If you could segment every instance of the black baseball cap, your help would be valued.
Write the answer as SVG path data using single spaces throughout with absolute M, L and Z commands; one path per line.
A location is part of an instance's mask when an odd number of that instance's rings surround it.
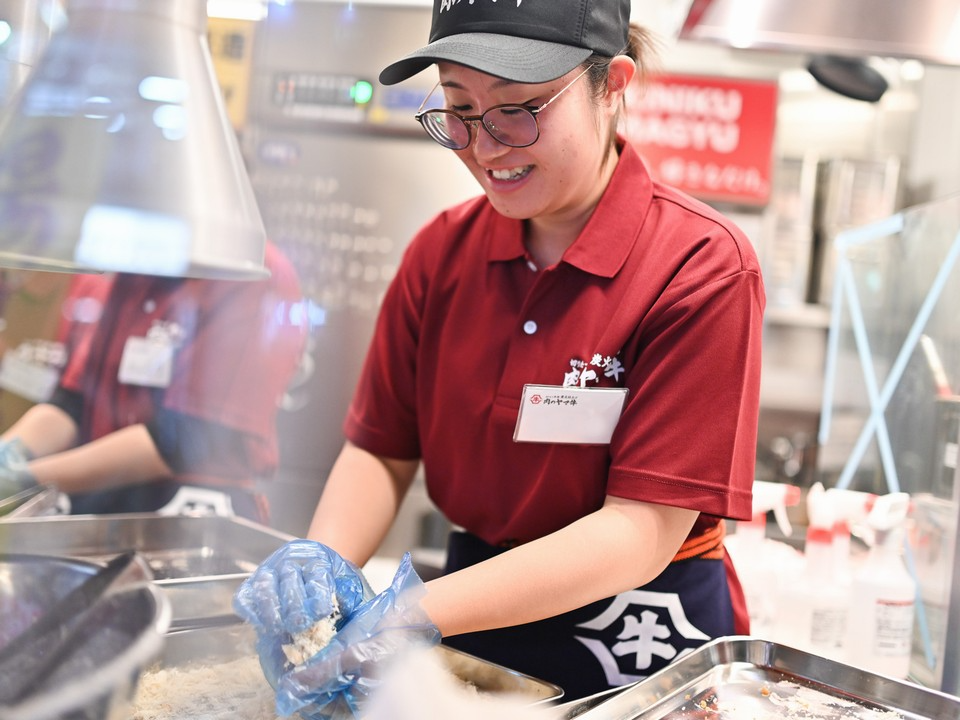
M 627 47 L 629 34 L 630 0 L 434 0 L 431 30 L 428 45 L 387 66 L 379 75 L 381 84 L 390 85 L 406 80 L 436 62 L 445 61 L 456 63 L 514 82 L 529 83 L 546 82 L 565 75 L 595 53 L 607 57 L 615 57 Z

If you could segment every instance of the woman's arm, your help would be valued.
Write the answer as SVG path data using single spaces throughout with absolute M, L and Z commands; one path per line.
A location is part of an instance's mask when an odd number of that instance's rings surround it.
M 414 478 L 419 462 L 378 457 L 347 442 L 338 457 L 327 480 L 307 536 L 332 548 L 345 558 L 362 567 L 373 555 L 386 535 Z
M 30 471 L 39 483 L 52 486 L 65 493 L 74 493 L 100 490 L 172 476 L 172 472 L 160 455 L 145 425 L 137 424 L 119 430 L 82 446 L 38 458 L 30 463 Z
M 76 424 L 69 414 L 53 404 L 43 403 L 32 406 L 1 436 L 3 440 L 19 439 L 35 458 L 69 449 L 76 443 L 78 430 Z
M 673 558 L 699 515 L 697 511 L 609 497 L 601 509 L 552 534 L 516 548 L 484 562 L 427 583 L 422 607 L 444 636 L 515 625 L 549 617 L 645 584 L 657 576 Z M 385 536 L 414 477 L 418 462 L 380 458 L 346 442 L 329 476 L 307 536 L 325 544 L 360 567 L 376 552 Z
M 639 502 L 608 496 L 603 508 L 558 531 L 478 564 L 427 583 L 428 592 L 420 604 L 444 636 L 510 626 L 547 618 L 645 584 L 657 576 L 673 558 L 699 515 L 697 511 Z

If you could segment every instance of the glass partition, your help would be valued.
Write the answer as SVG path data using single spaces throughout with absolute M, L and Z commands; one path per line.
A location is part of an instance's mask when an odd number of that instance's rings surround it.
M 953 576 L 958 508 L 956 475 L 960 400 L 960 324 L 956 321 L 960 302 L 960 195 L 908 209 L 885 220 L 838 235 L 836 246 L 836 270 L 820 438 L 820 472 L 825 486 L 879 493 L 905 491 L 913 498 L 904 557 L 919 586 L 911 675 L 922 683 L 956 693 L 958 681 L 956 654 L 959 601 Z

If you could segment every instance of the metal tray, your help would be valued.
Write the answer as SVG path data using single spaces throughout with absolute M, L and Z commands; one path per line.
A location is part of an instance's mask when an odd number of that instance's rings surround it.
M 0 528 L 0 543 L 10 552 L 25 551 L 97 559 L 135 548 L 146 558 L 157 580 L 242 573 L 250 573 L 274 550 L 293 537 L 239 517 L 219 517 L 163 516 L 149 513 L 137 514 L 63 516 L 47 518 L 26 518 L 5 523 Z
M 245 519 L 236 517 L 217 517 L 163 516 L 147 513 L 137 514 L 62 516 L 13 519 L 0 523 L 0 545 L 6 553 L 22 552 L 70 557 L 100 562 L 128 549 L 137 549 L 151 568 L 156 584 L 164 590 L 171 604 L 173 629 L 219 622 L 238 622 L 232 610 L 232 598 L 238 586 L 269 555 L 293 537 Z
M 775 720 L 794 718 L 805 720 L 941 720 L 960 718 L 960 699 L 910 683 L 878 675 L 788 647 L 749 637 L 728 637 L 712 641 L 646 679 L 629 687 L 581 714 L 573 703 L 565 707 L 562 717 L 595 720 Z
M 215 665 L 246 658 L 256 658 L 255 634 L 251 625 L 240 624 L 228 626 L 196 628 L 168 633 L 160 660 L 151 670 L 192 667 L 198 664 Z M 550 703 L 561 697 L 563 692 L 558 686 L 486 661 L 458 650 L 441 645 L 435 648 L 443 664 L 453 675 L 477 688 L 479 692 L 517 696 L 529 700 L 530 704 Z

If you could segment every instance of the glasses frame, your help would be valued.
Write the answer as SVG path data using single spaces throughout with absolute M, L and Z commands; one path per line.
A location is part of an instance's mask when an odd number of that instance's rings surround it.
M 508 147 L 522 148 L 531 146 L 539 140 L 540 134 L 538 115 L 594 67 L 590 65 L 545 102 L 536 108 L 531 108 L 526 105 L 514 103 L 499 104 L 489 108 L 479 115 L 464 116 L 452 110 L 440 108 L 423 109 L 427 102 L 433 95 L 442 82 L 438 81 L 421 103 L 414 117 L 421 125 L 428 136 L 443 147 L 453 150 L 462 150 L 467 148 L 473 143 L 474 138 L 471 126 L 478 123 L 494 140 Z M 505 108 L 513 108 L 527 113 L 533 118 L 536 131 L 536 136 L 528 143 L 516 145 L 505 142 L 494 135 L 487 126 L 483 119 L 488 113 Z M 461 121 L 467 129 L 467 142 L 461 146 L 450 146 L 443 143 L 427 130 L 423 120 L 427 115 L 439 113 L 453 116 Z

